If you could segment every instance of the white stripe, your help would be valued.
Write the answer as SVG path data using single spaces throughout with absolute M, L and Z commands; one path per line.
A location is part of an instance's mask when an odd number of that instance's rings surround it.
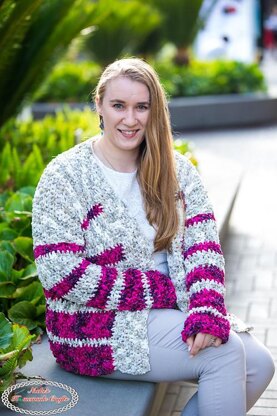
M 208 307 L 202 306 L 204 307 L 199 307 L 191 309 L 188 314 L 189 316 L 195 313 L 211 313 L 216 316 L 227 320 L 227 317 L 219 312 L 218 310 L 212 307 Z
M 86 269 L 84 273 L 73 288 L 65 296 L 70 300 L 81 304 L 85 304 L 92 298 L 96 291 L 101 281 L 101 277 L 102 271 L 101 266 L 96 265 L 91 263 Z
M 151 309 L 152 306 L 154 301 L 153 298 L 153 296 L 151 294 L 150 285 L 149 285 L 147 277 L 145 273 L 142 273 L 142 277 L 141 278 L 144 290 L 144 296 L 145 304 L 147 309 Z
M 91 307 L 83 306 L 79 304 L 68 301 L 64 299 L 54 300 L 48 299 L 46 300 L 48 309 L 54 312 L 61 312 L 70 314 L 74 314 L 79 312 L 83 313 L 87 312 L 96 313 L 104 313 L 107 311 L 96 308 Z
M 219 244 L 219 239 L 216 224 L 214 220 L 209 220 L 204 222 L 195 224 L 186 228 L 185 233 L 185 250 L 186 250 L 190 247 L 196 244 L 201 243 L 208 241 L 211 241 L 216 243 Z
M 224 270 L 224 259 L 222 255 L 218 253 L 209 251 L 197 251 L 197 252 L 185 259 L 184 263 L 186 272 L 187 273 L 191 272 L 194 269 L 200 266 L 208 265 L 212 265 L 217 267 L 222 270 Z
M 125 286 L 125 280 L 124 276 L 122 272 L 118 272 L 118 273 L 111 291 L 105 308 L 107 310 L 116 310 L 118 307 L 120 301 L 120 297 Z
M 41 256 L 36 259 L 36 263 L 38 274 L 44 288 L 49 290 L 58 283 L 71 273 L 73 269 L 77 267 L 81 264 L 82 260 L 77 254 L 69 253 L 53 252 L 43 256 Z
M 75 339 L 59 337 L 55 335 L 50 331 L 47 330 L 47 334 L 50 340 L 50 341 L 61 344 L 66 345 L 68 345 L 72 347 L 76 347 L 91 346 L 91 347 L 96 346 L 104 346 L 111 345 L 111 340 L 106 338 L 94 339 L 83 339 L 73 338 Z
M 210 290 L 214 290 L 216 291 L 223 296 L 225 295 L 225 288 L 223 284 L 213 281 L 202 279 L 203 280 L 194 283 L 191 287 L 189 291 L 189 296 L 199 292 L 204 289 Z

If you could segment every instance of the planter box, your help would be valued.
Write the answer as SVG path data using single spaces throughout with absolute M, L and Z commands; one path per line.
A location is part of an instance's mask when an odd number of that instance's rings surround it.
M 193 129 L 199 129 L 246 126 L 259 124 L 263 124 L 277 122 L 277 97 L 272 97 L 266 94 L 242 94 L 210 96 L 183 98 L 176 98 L 169 103 L 172 126 L 174 131 Z

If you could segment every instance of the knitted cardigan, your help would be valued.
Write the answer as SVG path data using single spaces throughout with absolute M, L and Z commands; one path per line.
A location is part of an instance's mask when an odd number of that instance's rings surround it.
M 85 375 L 96 376 L 112 373 L 116 369 L 128 374 L 142 374 L 150 370 L 147 331 L 147 320 L 150 308 L 177 308 L 187 314 L 181 335 L 184 343 L 188 337 L 199 332 L 208 333 L 227 341 L 229 336 L 231 316 L 227 314 L 224 302 L 224 260 L 220 245 L 213 211 L 196 169 L 185 157 L 176 154 L 177 175 L 181 193 L 184 197 L 186 212 L 185 224 L 179 207 L 180 225 L 168 255 L 169 277 L 156 270 L 152 258 L 153 246 L 144 236 L 136 220 L 130 217 L 126 206 L 117 196 L 102 173 L 92 150 L 92 138 L 55 157 L 46 168 L 37 187 L 33 203 L 33 224 L 34 253 L 39 277 L 43 286 L 46 299 L 46 326 L 51 350 L 57 361 L 65 370 Z M 233 322 L 234 329 L 245 330 L 244 326 L 238 327 L 237 322 Z

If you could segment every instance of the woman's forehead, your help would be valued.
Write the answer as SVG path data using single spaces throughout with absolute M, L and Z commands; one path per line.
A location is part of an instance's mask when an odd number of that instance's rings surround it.
M 146 85 L 141 82 L 133 80 L 127 77 L 121 76 L 113 79 L 108 82 L 106 86 L 105 93 L 106 98 L 110 100 L 113 99 L 119 99 L 123 101 L 136 100 L 145 102 L 149 101 L 150 96 L 149 91 Z

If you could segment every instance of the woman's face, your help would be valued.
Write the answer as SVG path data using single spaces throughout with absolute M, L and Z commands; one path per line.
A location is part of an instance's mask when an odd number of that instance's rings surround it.
M 144 141 L 145 132 L 150 113 L 150 96 L 148 88 L 142 83 L 130 79 L 122 76 L 112 80 L 107 83 L 106 90 L 102 102 L 96 102 L 97 111 L 103 117 L 104 125 L 104 138 L 106 143 L 112 148 L 117 150 L 138 151 L 140 144 Z

